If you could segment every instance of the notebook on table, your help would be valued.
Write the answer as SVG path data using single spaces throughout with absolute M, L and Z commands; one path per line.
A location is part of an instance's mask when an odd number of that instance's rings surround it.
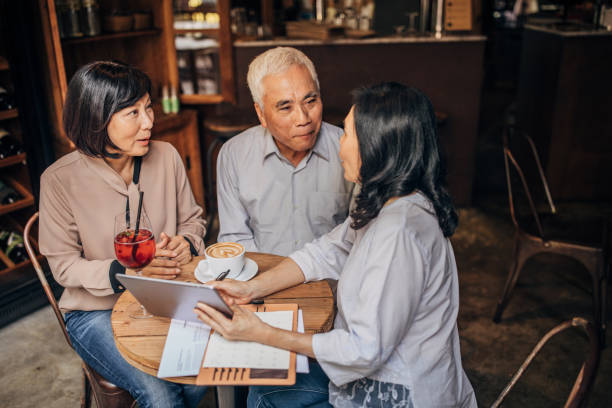
M 296 353 L 252 342 L 231 342 L 223 339 L 221 335 L 213 331 L 209 339 L 198 377 L 196 381 L 196 385 L 291 385 L 295 383 L 296 377 Z M 244 306 L 257 313 L 262 320 L 274 326 L 288 330 L 297 331 L 298 304 L 264 304 L 262 305 L 248 305 Z

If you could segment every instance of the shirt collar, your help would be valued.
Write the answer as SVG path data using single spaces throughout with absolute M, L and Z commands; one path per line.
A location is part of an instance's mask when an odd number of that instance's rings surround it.
M 430 200 L 419 190 L 418 190 L 412 194 L 407 195 L 400 198 L 394 202 L 388 205 L 387 207 L 391 207 L 399 202 L 408 202 L 412 203 L 426 211 L 430 213 L 435 214 L 435 210 Z
M 90 156 L 78 151 L 81 158 L 87 167 L 89 168 L 105 181 L 111 188 L 120 193 L 128 196 L 134 188 L 138 190 L 132 181 L 129 186 L 127 186 L 121 176 L 116 172 L 105 162 L 103 158 Z
M 263 156 L 264 162 L 266 158 L 275 153 L 279 158 L 283 157 L 280 152 L 276 143 L 275 142 L 273 137 L 267 128 L 263 128 L 264 132 L 264 154 Z M 321 127 L 313 148 L 312 153 L 316 154 L 327 161 L 329 161 L 329 148 L 326 141 L 322 137 L 323 128 L 324 124 L 322 122 Z M 310 154 L 307 156 L 310 157 Z

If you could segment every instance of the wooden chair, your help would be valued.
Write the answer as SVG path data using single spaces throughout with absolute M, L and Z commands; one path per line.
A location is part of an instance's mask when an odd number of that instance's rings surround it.
M 596 371 L 599 363 L 600 351 L 599 341 L 597 332 L 589 321 L 579 317 L 574 317 L 573 319 L 562 323 L 550 330 L 537 344 L 496 400 L 491 406 L 491 408 L 496 408 L 500 406 L 503 401 L 541 349 L 553 336 L 571 327 L 580 328 L 585 330 L 589 340 L 589 347 L 588 352 L 568 397 L 564 405 L 565 408 L 576 408 L 586 406 L 586 401 L 588 394 L 596 376 Z
M 501 319 L 502 313 L 517 282 L 521 270 L 528 258 L 540 253 L 554 253 L 573 258 L 582 264 L 590 274 L 592 281 L 592 294 L 594 322 L 600 337 L 601 346 L 605 345 L 606 315 L 606 297 L 608 273 L 608 229 L 606 220 L 602 218 L 564 219 L 560 217 L 553 202 L 534 142 L 529 136 L 512 126 L 504 128 L 504 157 L 510 212 L 515 229 L 513 257 L 504 289 L 496 308 L 493 319 L 497 324 Z M 527 143 L 528 148 L 522 151 L 525 157 L 531 157 L 531 163 L 537 170 L 540 180 L 535 180 L 543 190 L 548 211 L 539 213 L 524 172 L 511 148 L 511 141 L 518 139 Z M 529 209 L 527 216 L 521 218 L 517 203 L 517 192 L 513 191 L 512 170 L 518 175 Z
M 81 402 L 81 407 L 86 408 L 90 407 L 92 394 L 98 408 L 113 408 L 136 407 L 136 402 L 129 393 L 106 380 L 84 362 L 82 361 L 84 393 Z M 52 290 L 38 261 L 34 250 L 30 242 L 30 231 L 32 226 L 36 221 L 39 215 L 37 211 L 28 221 L 23 232 L 24 243 L 30 259 L 47 297 L 54 311 L 67 343 L 72 347 L 72 345 L 65 324 L 63 316 L 59 308 Z

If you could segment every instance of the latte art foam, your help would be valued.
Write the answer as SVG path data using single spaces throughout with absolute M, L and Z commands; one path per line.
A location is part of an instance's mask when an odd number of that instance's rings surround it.
M 230 242 L 225 242 L 223 243 L 218 243 L 211 246 L 206 249 L 206 255 L 211 257 L 218 258 L 231 258 L 239 255 L 245 250 L 241 244 Z

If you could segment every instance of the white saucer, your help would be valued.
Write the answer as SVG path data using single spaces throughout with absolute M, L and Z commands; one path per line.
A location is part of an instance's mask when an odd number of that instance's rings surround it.
M 214 280 L 216 278 L 216 274 L 214 274 L 209 270 L 207 261 L 203 258 L 198 264 L 194 272 L 195 278 L 199 281 L 203 283 Z M 256 263 L 251 259 L 245 257 L 245 265 L 242 270 L 238 276 L 231 278 L 233 279 L 243 281 L 247 281 L 254 277 L 258 271 L 258 267 Z

